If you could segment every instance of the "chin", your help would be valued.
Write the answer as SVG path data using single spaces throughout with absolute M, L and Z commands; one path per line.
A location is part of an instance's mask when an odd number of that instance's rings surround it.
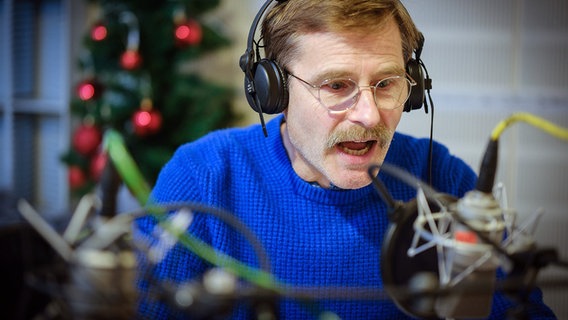
M 371 183 L 371 179 L 368 176 L 366 172 L 365 171 L 365 176 L 350 177 L 349 179 L 340 179 L 336 182 L 332 181 L 333 185 L 342 189 L 359 189 L 367 186 Z

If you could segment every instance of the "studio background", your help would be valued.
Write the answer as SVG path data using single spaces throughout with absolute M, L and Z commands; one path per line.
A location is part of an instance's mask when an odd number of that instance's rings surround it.
M 491 132 L 497 123 L 516 111 L 531 112 L 563 126 L 568 127 L 568 5 L 564 0 L 531 1 L 527 0 L 428 0 L 405 0 L 404 2 L 426 39 L 422 58 L 433 81 L 432 97 L 434 102 L 434 138 L 447 145 L 453 153 L 461 157 L 477 171 L 482 154 Z M 71 127 L 68 107 L 73 84 L 80 79 L 74 66 L 80 46 L 80 38 L 93 20 L 92 10 L 83 1 L 61 0 L 39 0 L 41 10 L 37 14 L 42 31 L 39 35 L 24 32 L 11 24 L 15 2 L 32 0 L 0 0 L 0 154 L 0 188 L 14 191 L 18 196 L 29 197 L 46 217 L 55 217 L 69 213 L 69 195 L 65 168 L 59 160 L 59 155 L 68 146 Z M 510 206 L 517 209 L 522 220 L 541 207 L 545 212 L 536 231 L 539 245 L 558 248 L 561 258 L 568 259 L 568 144 L 521 123 L 509 128 L 502 137 L 497 179 L 505 184 Z M 207 16 L 232 39 L 233 45 L 186 67 L 198 70 L 206 77 L 235 88 L 236 96 L 232 107 L 243 116 L 236 125 L 245 125 L 258 122 L 258 117 L 248 106 L 242 89 L 243 77 L 237 60 L 244 51 L 251 22 L 264 0 L 224 0 L 216 11 Z M 431 111 L 426 115 L 423 109 L 403 115 L 399 130 L 417 136 L 429 136 Z M 568 318 L 568 290 L 564 288 L 544 288 L 545 300 L 560 318 Z M 15 34 L 30 38 L 34 52 L 13 47 Z M 34 89 L 36 99 L 19 99 L 17 93 L 27 91 L 29 83 L 39 83 Z M 565 272 L 549 267 L 541 278 L 567 277 Z M 36 122 L 20 121 L 27 117 L 33 117 Z

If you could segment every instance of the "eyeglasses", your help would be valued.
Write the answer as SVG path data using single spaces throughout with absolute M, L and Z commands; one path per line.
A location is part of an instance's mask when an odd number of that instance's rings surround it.
M 347 78 L 329 79 L 325 80 L 319 85 L 314 85 L 300 78 L 293 74 L 289 73 L 288 74 L 312 88 L 317 90 L 319 102 L 331 112 L 342 112 L 351 108 L 358 100 L 364 87 L 373 90 L 374 102 L 379 109 L 390 110 L 396 109 L 402 106 L 408 99 L 410 95 L 412 87 L 417 83 L 409 76 L 391 76 L 379 81 L 374 85 L 370 86 L 360 86 L 354 80 Z

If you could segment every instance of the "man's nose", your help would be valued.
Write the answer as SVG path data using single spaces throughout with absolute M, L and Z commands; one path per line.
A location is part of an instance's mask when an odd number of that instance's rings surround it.
M 348 117 L 351 121 L 355 123 L 359 123 L 362 127 L 370 128 L 374 127 L 379 124 L 381 118 L 377 104 L 375 98 L 375 86 L 360 86 L 359 96 L 354 106 L 350 109 L 348 113 Z

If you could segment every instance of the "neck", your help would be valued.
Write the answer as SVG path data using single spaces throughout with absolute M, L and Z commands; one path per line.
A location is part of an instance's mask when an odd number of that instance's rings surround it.
M 330 181 L 314 167 L 312 165 L 308 164 L 304 157 L 298 152 L 291 141 L 288 133 L 286 120 L 283 120 L 280 129 L 280 133 L 282 137 L 284 146 L 293 169 L 298 176 L 305 181 L 312 183 L 315 183 L 323 188 L 331 188 L 332 185 Z

